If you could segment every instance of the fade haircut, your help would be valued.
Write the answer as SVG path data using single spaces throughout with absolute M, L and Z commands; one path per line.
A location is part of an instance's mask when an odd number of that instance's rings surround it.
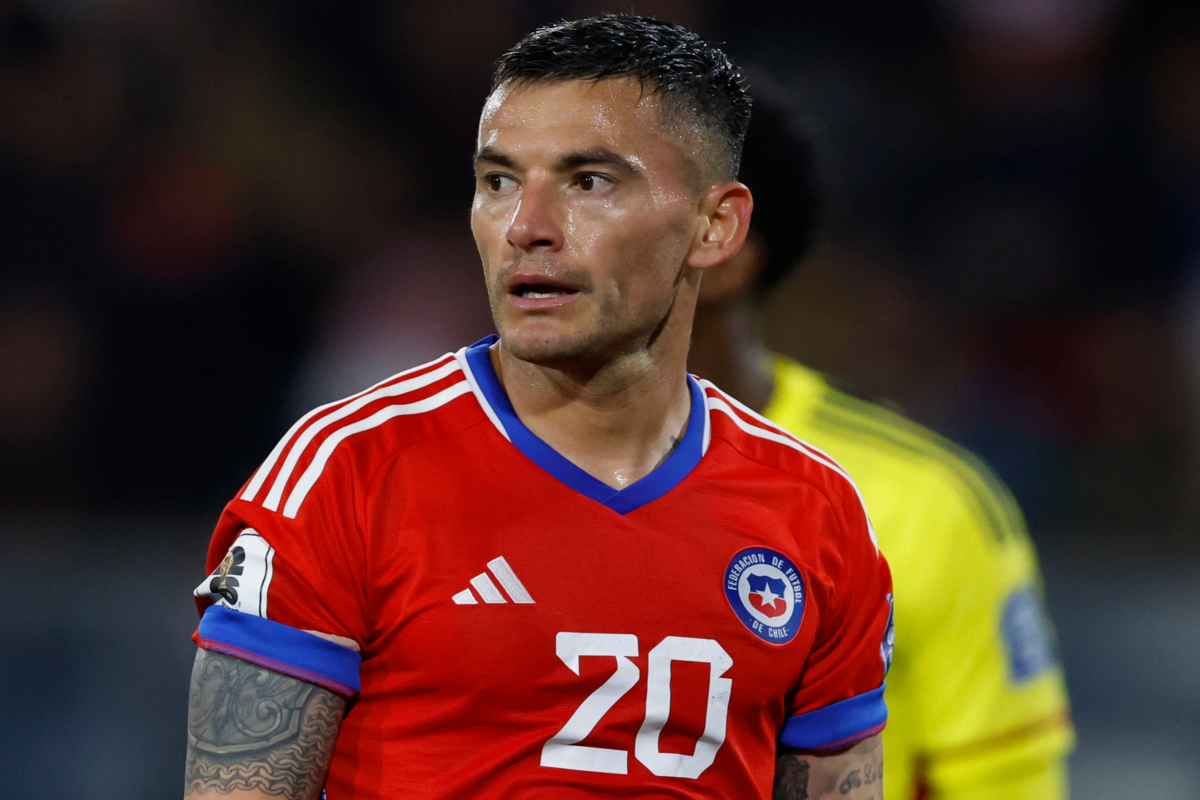
M 597 17 L 562 22 L 542 27 L 525 36 L 499 59 L 491 92 L 507 84 L 571 79 L 597 81 L 612 77 L 629 77 L 659 96 L 661 107 L 671 121 L 689 123 L 700 129 L 711 162 L 723 181 L 737 179 L 744 137 L 749 124 L 751 103 L 738 69 L 721 50 L 684 27 L 650 17 L 628 14 L 608 14 Z

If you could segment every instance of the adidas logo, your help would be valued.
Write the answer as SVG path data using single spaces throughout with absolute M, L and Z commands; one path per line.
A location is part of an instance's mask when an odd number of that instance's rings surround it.
M 500 556 L 488 562 L 487 566 L 513 602 L 519 604 L 531 604 L 535 602 L 504 557 Z M 470 579 L 470 583 L 486 604 L 503 604 L 508 602 L 504 595 L 492 580 L 488 573 L 484 572 Z M 478 604 L 475 594 L 468 588 L 452 596 L 453 603 L 462 605 Z

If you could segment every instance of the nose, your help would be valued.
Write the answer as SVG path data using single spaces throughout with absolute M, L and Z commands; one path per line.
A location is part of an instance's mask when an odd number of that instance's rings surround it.
M 531 178 L 524 188 L 506 234 L 507 242 L 513 247 L 520 250 L 530 250 L 542 248 L 557 252 L 563 245 L 563 227 L 559 221 L 562 210 L 553 181 Z

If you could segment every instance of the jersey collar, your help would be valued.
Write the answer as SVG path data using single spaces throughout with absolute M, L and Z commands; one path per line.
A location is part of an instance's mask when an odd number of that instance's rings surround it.
M 493 369 L 487 349 L 500 338 L 493 334 L 460 351 L 459 358 L 486 413 L 518 450 L 561 483 L 623 515 L 635 510 L 663 496 L 681 482 L 699 463 L 704 453 L 707 436 L 707 409 L 703 391 L 691 374 L 687 376 L 691 397 L 691 405 L 687 427 L 682 439 L 671 454 L 651 473 L 623 489 L 615 489 L 590 475 L 553 449 L 525 426 L 516 414 Z

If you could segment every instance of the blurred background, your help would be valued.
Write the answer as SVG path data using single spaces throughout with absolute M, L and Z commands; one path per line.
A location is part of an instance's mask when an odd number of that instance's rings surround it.
M 203 578 L 206 543 L 219 511 L 297 415 L 492 331 L 468 222 L 474 130 L 495 57 L 536 24 L 630 7 L 630 3 L 494 0 L 318 2 L 314 0 L 0 0 L 0 540 L 13 568 L 0 634 L 0 798 L 146 798 L 178 795 L 182 774 L 194 587 Z M 757 85 L 770 86 L 814 139 L 829 202 L 818 251 L 769 299 L 762 324 L 771 346 L 840 377 L 976 451 L 996 468 L 1021 500 L 1040 550 L 1080 733 L 1072 776 L 1076 798 L 1200 798 L 1200 266 L 1200 4 L 1122 0 L 844 0 L 838 4 L 643 0 L 631 8 L 684 23 L 725 44 Z

